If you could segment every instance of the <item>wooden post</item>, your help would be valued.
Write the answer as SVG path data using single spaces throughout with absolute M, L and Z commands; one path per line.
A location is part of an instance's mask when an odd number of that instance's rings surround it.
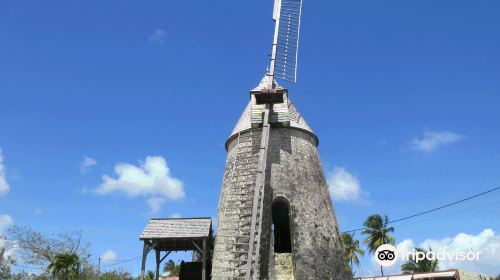
M 144 243 L 143 252 L 142 262 L 141 273 L 141 280 L 144 280 L 145 272 L 145 266 L 148 253 L 149 253 L 150 247 L 147 241 L 145 239 Z
M 206 269 L 207 261 L 207 238 L 203 238 L 202 256 L 202 280 L 206 280 L 207 273 Z
M 0 264 L 3 260 L 3 257 L 5 252 L 5 248 L 1 248 L 0 251 Z
M 156 257 L 156 270 L 155 279 L 158 280 L 159 280 L 160 268 L 160 262 L 161 264 L 160 255 L 160 251 L 159 249 L 155 249 Z

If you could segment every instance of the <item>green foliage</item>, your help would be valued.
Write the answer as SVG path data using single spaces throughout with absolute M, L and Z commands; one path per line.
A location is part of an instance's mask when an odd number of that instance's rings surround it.
M 78 256 L 81 261 L 86 261 L 91 254 L 88 253 L 89 249 L 87 244 L 82 244 L 82 231 L 64 231 L 51 236 L 47 236 L 28 227 L 13 226 L 13 227 L 9 229 L 10 239 L 15 240 L 19 248 L 20 257 L 24 260 L 26 264 L 39 265 L 53 262 L 56 255 L 64 253 L 75 254 Z
M 388 227 L 389 220 L 387 216 L 382 217 L 377 214 L 369 216 L 363 225 L 367 228 L 362 231 L 362 234 L 368 235 L 363 241 L 367 246 L 370 253 L 374 253 L 378 247 L 384 244 L 395 244 L 395 239 L 388 233 L 394 232 L 394 227 Z
M 47 275 L 45 274 L 37 275 L 30 273 L 28 273 L 23 271 L 18 273 L 13 273 L 9 275 L 6 275 L 5 278 L 0 278 L 0 279 L 5 280 L 51 280 L 51 278 Z
M 147 271 L 145 274 L 145 275 L 144 279 L 147 280 L 154 280 L 155 278 L 155 273 L 152 271 Z M 140 276 L 139 275 L 136 279 L 136 280 L 140 280 Z
M 386 214 L 384 217 L 377 214 L 373 215 L 369 216 L 367 220 L 363 224 L 366 228 L 361 233 L 368 235 L 363 241 L 366 245 L 369 252 L 374 253 L 378 247 L 384 244 L 388 244 L 395 245 L 395 239 L 388 233 L 394 232 L 394 227 L 388 227 L 389 220 Z M 381 265 L 381 272 L 383 276 L 383 269 Z
M 439 266 L 438 264 L 438 260 L 430 260 L 426 258 L 423 260 L 418 261 L 418 263 L 416 262 L 415 257 L 414 255 L 411 260 L 401 266 L 401 270 L 405 273 L 411 273 L 432 272 L 437 271 Z M 421 248 L 416 248 L 414 249 L 418 252 L 422 252 L 426 255 L 427 251 Z
M 358 255 L 363 256 L 364 256 L 365 251 L 360 248 L 360 244 L 359 240 L 354 239 L 354 234 L 351 235 L 347 233 L 342 233 L 340 237 L 343 245 L 347 269 L 353 274 L 354 270 L 354 265 L 359 265 L 359 260 Z
M 12 277 L 12 272 L 10 266 L 14 264 L 14 261 L 10 258 L 3 259 L 3 256 L 1 260 L 0 258 L 0 279 L 11 279 Z
M 118 271 L 114 270 L 116 271 L 112 271 L 106 272 L 99 276 L 98 280 L 133 280 L 134 278 L 131 274 L 127 272 Z
M 14 260 L 13 259 L 9 257 L 5 257 L 5 250 L 6 252 L 5 246 L 0 248 L 0 279 L 9 279 L 12 275 L 11 269 L 10 266 L 14 264 Z M 1 243 L 5 243 L 6 239 L 4 236 L 0 235 L 0 239 Z
M 77 254 L 73 253 L 59 253 L 54 256 L 52 261 L 46 269 L 51 273 L 53 277 L 57 277 L 57 279 L 64 280 L 75 280 L 79 278 L 79 275 L 81 263 L 79 258 Z
M 0 259 L 0 280 L 135 280 L 140 279 L 140 276 L 134 278 L 130 273 L 119 270 L 105 271 L 98 273 L 99 269 L 96 264 L 90 261 L 89 246 L 86 244 L 82 244 L 82 231 L 77 231 L 71 232 L 67 231 L 48 236 L 27 227 L 14 227 L 9 230 L 11 240 L 16 240 L 20 259 L 25 261 L 21 264 L 30 267 L 47 267 L 46 271 L 36 274 L 24 272 L 24 271 L 13 273 L 11 268 L 15 263 L 13 259 L 9 258 Z M 180 271 L 180 266 L 171 261 L 165 265 L 165 271 L 171 275 L 178 275 Z M 155 280 L 155 273 L 149 270 L 145 275 L 145 280 Z
M 165 265 L 163 270 L 165 273 L 169 273 L 169 276 L 179 276 L 180 270 L 180 265 L 176 265 L 174 261 L 173 260 L 169 260 Z

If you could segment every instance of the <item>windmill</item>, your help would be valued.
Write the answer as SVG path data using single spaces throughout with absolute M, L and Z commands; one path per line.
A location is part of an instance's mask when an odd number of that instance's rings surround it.
M 311 280 L 326 279 L 345 280 L 353 278 L 346 270 L 335 214 L 317 150 L 318 139 L 288 97 L 288 90 L 277 83 L 276 79 L 295 82 L 297 75 L 297 61 L 302 0 L 275 0 L 273 15 L 275 29 L 269 69 L 257 87 L 250 91 L 250 100 L 226 143 L 227 157 L 218 211 L 218 226 L 212 262 L 212 280 L 233 280 L 240 279 L 251 280 L 264 279 Z

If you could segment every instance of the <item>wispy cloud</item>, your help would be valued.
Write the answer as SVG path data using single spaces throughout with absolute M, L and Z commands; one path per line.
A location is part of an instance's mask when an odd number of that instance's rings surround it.
M 150 210 L 152 214 L 156 214 L 159 213 L 163 206 L 163 205 L 166 201 L 166 199 L 162 197 L 152 197 L 147 200 L 147 202 L 150 208 Z
M 463 139 L 464 136 L 448 131 L 437 132 L 429 130 L 425 130 L 423 134 L 422 138 L 415 138 L 410 142 L 412 149 L 423 152 L 427 153 L 431 153 L 446 145 L 449 145 L 457 142 Z
M 355 176 L 348 172 L 345 168 L 341 167 L 335 167 L 328 180 L 329 188 L 331 195 L 333 200 L 342 201 L 360 201 L 370 194 L 366 193 L 368 192 L 363 191 L 359 181 Z
M 170 215 L 170 218 L 181 218 L 182 217 L 180 213 L 174 213 Z
M 2 154 L 2 150 L 0 147 L 0 197 L 5 195 L 9 192 L 10 188 L 6 178 L 6 173 L 5 169 L 3 153 Z
M 150 36 L 149 39 L 150 43 L 162 45 L 164 45 L 166 41 L 167 35 L 166 31 L 162 29 L 157 28 Z
M 0 214 L 0 235 L 4 235 L 8 228 L 13 225 L 13 221 L 14 222 L 10 215 L 2 214 Z
M 0 250 L 5 249 L 4 256 L 5 257 L 10 257 L 14 259 L 15 260 L 19 260 L 19 246 L 18 241 L 14 240 L 9 240 L 6 238 L 6 234 L 8 230 L 14 223 L 14 221 L 10 215 L 4 214 L 0 214 Z
M 92 167 L 97 165 L 97 161 L 95 159 L 88 157 L 84 157 L 84 158 L 81 163 L 80 167 L 80 171 L 82 174 L 88 172 Z
M 111 250 L 106 250 L 100 257 L 102 262 L 106 264 L 106 263 L 110 263 L 116 261 L 117 257 L 117 253 L 115 251 Z
M 170 170 L 165 159 L 160 156 L 148 156 L 144 162 L 140 162 L 138 166 L 126 163 L 118 163 L 115 167 L 116 178 L 108 175 L 103 175 L 101 185 L 94 191 L 98 194 L 103 195 L 114 192 L 120 192 L 132 197 L 144 196 L 148 198 L 148 203 L 152 212 L 159 212 L 163 203 L 168 199 L 173 200 L 177 200 L 185 197 L 183 182 L 171 175 Z

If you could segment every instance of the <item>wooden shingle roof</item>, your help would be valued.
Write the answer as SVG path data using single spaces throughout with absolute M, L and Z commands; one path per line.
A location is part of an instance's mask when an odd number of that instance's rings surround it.
M 307 131 L 314 134 L 313 130 L 309 126 L 305 120 L 292 102 L 289 101 L 288 105 L 288 109 L 290 113 L 290 127 L 299 129 Z M 251 101 L 249 101 L 242 114 L 239 120 L 231 133 L 229 139 L 230 139 L 236 135 L 240 132 L 251 129 Z
M 186 238 L 198 238 L 207 237 L 210 235 L 211 225 L 211 218 L 159 218 L 155 219 L 151 219 L 142 233 L 140 237 L 141 240 L 153 239 Z

